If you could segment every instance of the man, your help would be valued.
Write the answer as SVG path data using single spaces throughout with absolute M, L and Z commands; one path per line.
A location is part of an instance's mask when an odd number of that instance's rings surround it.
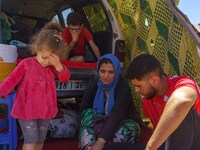
M 75 12 L 71 12 L 67 17 L 67 21 L 68 27 L 64 28 L 62 34 L 64 41 L 68 44 L 69 50 L 69 60 L 72 61 L 82 62 L 85 61 L 86 53 L 86 43 L 87 41 L 90 45 L 97 59 L 101 56 L 100 53 L 99 49 L 95 43 L 92 35 L 86 27 L 84 27 L 82 17 L 79 13 Z
M 144 114 L 149 117 L 155 129 L 146 146 L 145 150 L 154 150 L 158 149 L 173 150 L 200 150 L 200 110 L 200 94 L 197 85 L 193 80 L 189 78 L 184 76 L 170 77 L 166 75 L 163 71 L 159 62 L 154 56 L 147 54 L 142 54 L 134 59 L 131 63 L 127 71 L 127 76 L 131 81 L 135 88 L 135 91 L 139 93 L 142 97 L 142 102 Z

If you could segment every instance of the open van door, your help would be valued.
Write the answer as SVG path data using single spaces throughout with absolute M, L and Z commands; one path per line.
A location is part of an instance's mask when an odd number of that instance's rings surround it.
M 113 32 L 112 35 L 113 33 L 113 39 L 112 43 L 113 51 L 112 53 L 116 55 L 119 59 L 121 63 L 122 62 L 125 60 L 125 41 L 123 40 L 123 36 L 121 31 L 120 28 L 120 27 L 116 18 L 108 2 L 106 1 L 108 0 L 102 0 L 103 6 L 104 4 L 105 9 L 107 12 L 109 19 L 110 20 Z

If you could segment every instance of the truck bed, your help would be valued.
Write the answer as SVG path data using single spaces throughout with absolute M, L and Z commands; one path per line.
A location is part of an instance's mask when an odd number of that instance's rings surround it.
M 79 150 L 78 145 L 78 139 L 72 138 L 67 139 L 63 138 L 59 138 L 61 139 L 54 139 L 46 140 L 44 144 L 43 150 L 67 150 L 65 149 L 70 150 Z M 149 139 L 152 134 L 153 130 L 147 127 L 141 127 L 141 134 L 139 144 L 145 145 Z M 17 150 L 21 150 L 22 148 L 23 141 L 21 141 L 18 143 Z

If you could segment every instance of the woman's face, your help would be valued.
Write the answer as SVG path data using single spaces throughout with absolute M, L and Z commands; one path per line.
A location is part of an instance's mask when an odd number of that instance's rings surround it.
M 111 83 L 114 79 L 115 75 L 115 71 L 113 65 L 110 63 L 104 63 L 100 66 L 99 71 L 99 73 L 98 71 L 100 79 L 103 84 L 107 84 L 106 85 Z

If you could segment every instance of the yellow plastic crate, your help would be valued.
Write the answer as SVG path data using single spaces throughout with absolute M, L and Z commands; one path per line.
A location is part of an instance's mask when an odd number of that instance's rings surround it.
M 16 63 L 10 63 L 0 62 L 0 83 L 3 82 L 6 77 L 13 71 L 16 66 Z

